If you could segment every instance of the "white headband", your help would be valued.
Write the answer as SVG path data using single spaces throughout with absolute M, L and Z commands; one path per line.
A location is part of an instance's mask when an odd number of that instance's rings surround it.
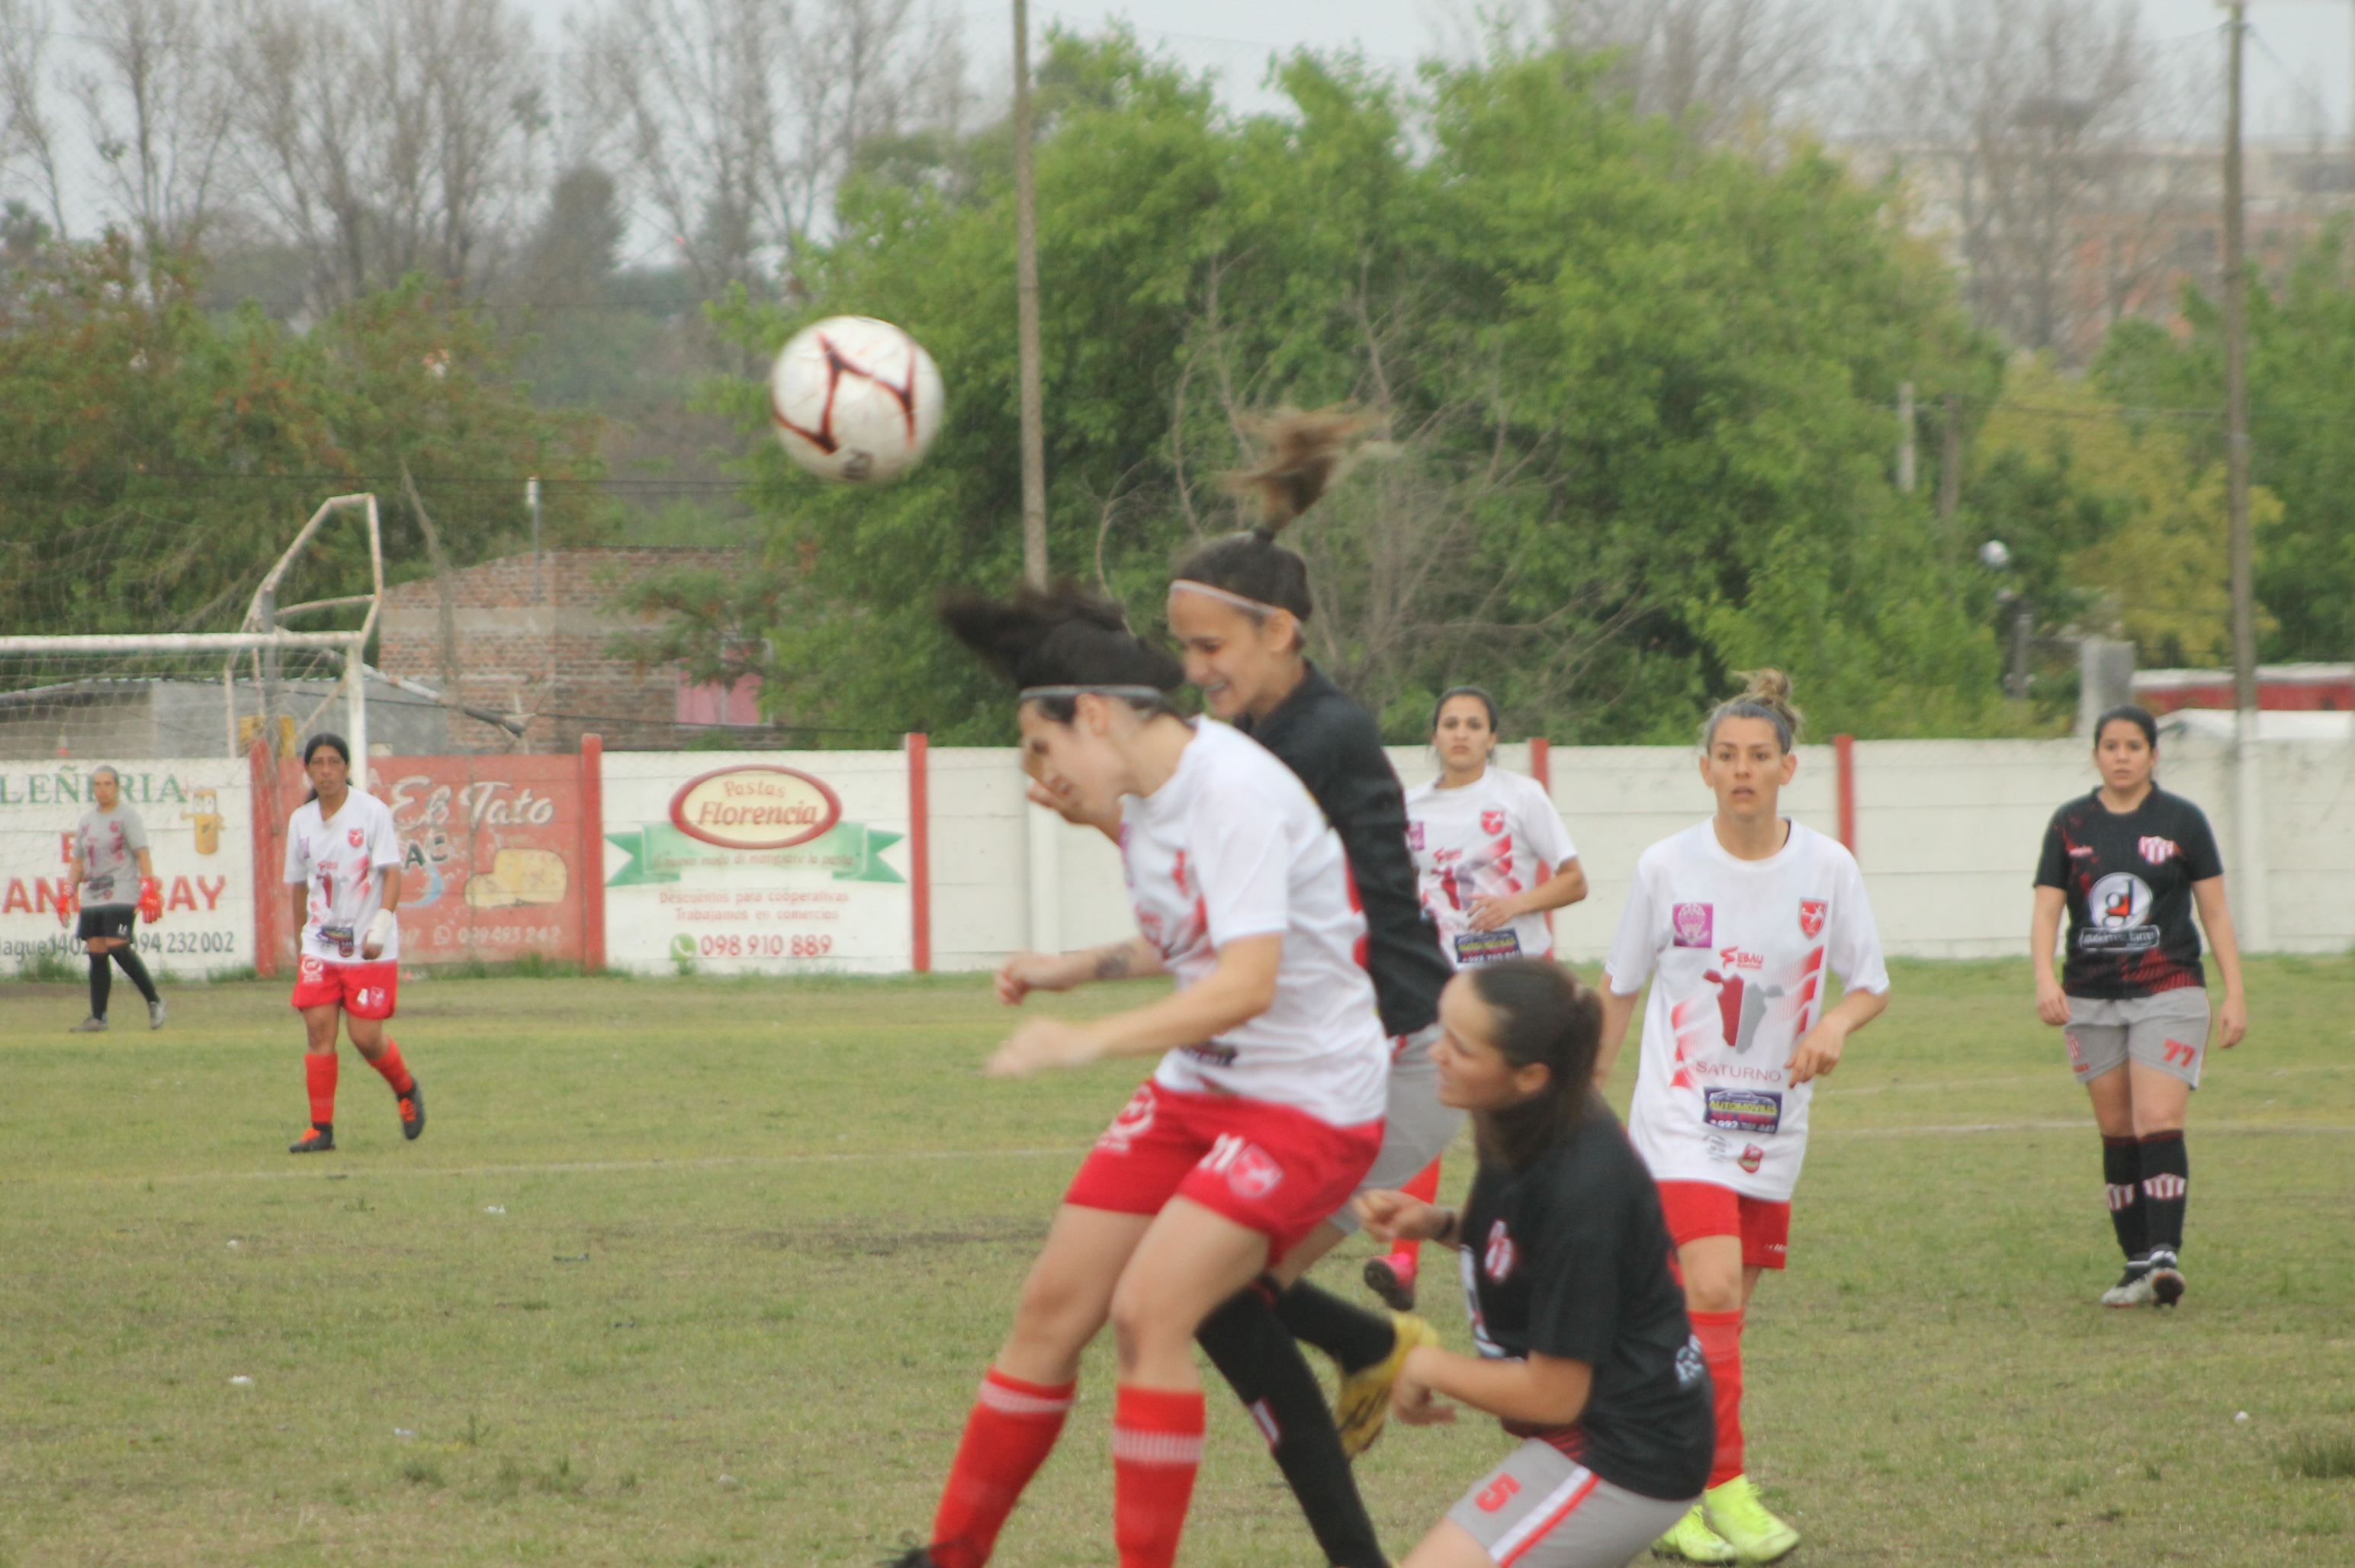
M 1090 694 L 1130 699 L 1156 701 L 1166 699 L 1167 694 L 1157 688 L 1140 684 L 1119 685 L 1052 685 L 1026 688 L 1019 692 L 1019 701 L 1050 699 L 1065 699 Z
M 1284 607 L 1268 603 L 1198 581 L 1178 578 L 1171 582 L 1171 592 L 1187 591 L 1215 598 L 1253 613 L 1269 614 L 1282 611 Z

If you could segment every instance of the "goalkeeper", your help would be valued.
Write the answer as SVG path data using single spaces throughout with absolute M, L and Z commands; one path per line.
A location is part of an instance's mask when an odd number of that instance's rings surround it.
M 88 950 L 91 1013 L 72 1032 L 106 1031 L 112 965 L 119 965 L 146 1000 L 150 1029 L 162 1026 L 167 1012 L 155 984 L 135 950 L 133 932 L 141 914 L 153 923 L 161 916 L 160 890 L 154 878 L 147 835 L 139 815 L 122 804 L 119 774 L 103 765 L 91 775 L 93 808 L 81 816 L 73 836 L 69 857 L 79 914 L 76 934 Z

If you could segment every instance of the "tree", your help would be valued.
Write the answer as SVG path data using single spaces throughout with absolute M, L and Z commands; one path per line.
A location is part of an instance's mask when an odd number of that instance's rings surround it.
M 1641 112 L 1662 114 L 1684 126 L 1705 144 L 1718 144 L 1785 121 L 1828 75 L 1835 57 L 1831 47 L 1836 18 L 1827 5 L 1803 0 L 1550 0 L 1547 18 L 1556 46 L 1576 55 L 1609 55 L 1603 80 Z
M 220 65 L 213 9 L 200 0 L 81 0 L 76 20 L 84 30 L 92 68 L 78 75 L 73 84 L 114 210 L 124 216 L 144 253 L 154 256 L 199 248 L 225 195 L 222 176 L 235 101 L 227 73 Z

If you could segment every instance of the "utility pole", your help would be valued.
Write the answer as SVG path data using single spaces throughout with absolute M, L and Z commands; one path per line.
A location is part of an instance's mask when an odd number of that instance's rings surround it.
M 1014 0 L 1014 144 L 1017 212 L 1018 325 L 1024 578 L 1031 587 L 1044 589 L 1048 581 L 1047 526 L 1043 449 L 1043 416 L 1035 183 L 1027 0 Z
M 2224 342 L 2231 583 L 2234 666 L 2237 837 L 2249 947 L 2262 952 L 2271 945 L 2267 868 L 2265 864 L 2254 600 L 2254 552 L 2249 505 L 2249 440 L 2247 427 L 2247 340 L 2243 130 L 2245 5 L 2233 0 L 2229 5 L 2227 123 L 2224 154 L 2222 320 Z
M 1958 508 L 1962 474 L 1963 448 L 1961 401 L 1959 393 L 1949 391 L 1944 397 L 1943 441 L 1937 515 L 1942 520 L 1951 521 Z
M 1897 472 L 1897 485 L 1902 493 L 1912 494 L 1916 487 L 1916 420 L 1914 400 L 1914 385 L 1911 380 L 1901 383 L 1899 390 L 1898 415 L 1900 430 Z

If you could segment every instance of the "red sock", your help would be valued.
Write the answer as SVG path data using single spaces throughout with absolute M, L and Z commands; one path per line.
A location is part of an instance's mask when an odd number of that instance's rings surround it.
M 1738 1310 L 1716 1313 L 1694 1311 L 1689 1314 L 1696 1337 L 1700 1339 L 1713 1385 L 1718 1433 L 1714 1462 L 1708 1485 L 1713 1488 L 1744 1473 L 1744 1441 L 1740 1417 L 1742 1376 L 1740 1342 L 1744 1313 Z
M 1055 1444 L 1072 1403 L 1075 1383 L 1049 1387 L 1012 1379 L 992 1368 L 986 1375 L 946 1483 L 932 1529 L 931 1552 L 939 1568 L 981 1568 L 988 1560 L 996 1536 L 1028 1484 Z
M 338 1069 L 338 1057 L 332 1053 L 305 1053 L 305 1065 L 311 1118 L 315 1125 L 328 1125 L 333 1124 Z
M 397 1094 L 405 1094 L 414 1088 L 415 1081 L 406 1066 L 397 1043 L 387 1037 L 383 1052 L 371 1065 L 383 1076 Z
M 1114 1531 L 1120 1568 L 1169 1568 L 1174 1563 L 1202 1453 L 1206 1406 L 1201 1392 L 1157 1391 L 1124 1384 L 1118 1388 L 1114 1444 L 1115 1483 Z
M 1426 1203 L 1435 1202 L 1441 1174 L 1441 1161 L 1435 1158 L 1426 1168 L 1402 1186 L 1401 1191 Z M 1420 1243 L 1410 1239 L 1395 1242 L 1390 1253 L 1393 1273 L 1404 1280 L 1411 1281 L 1417 1272 Z

